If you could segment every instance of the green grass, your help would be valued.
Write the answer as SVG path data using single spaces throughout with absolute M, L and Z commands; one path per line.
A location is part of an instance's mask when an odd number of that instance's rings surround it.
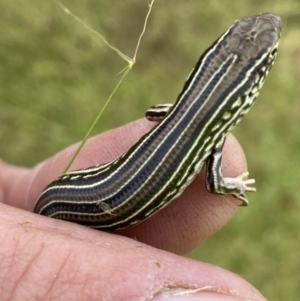
M 105 113 L 101 122 L 94 130 L 94 134 L 142 117 L 146 109 L 154 104 L 174 101 L 192 67 L 202 52 L 237 18 L 265 11 L 274 11 L 281 15 L 285 24 L 277 61 L 254 107 L 234 132 L 245 150 L 251 174 L 257 181 L 257 194 L 250 194 L 250 207 L 243 209 L 222 231 L 188 256 L 218 265 L 242 275 L 255 286 L 270 300 L 298 300 L 300 293 L 300 196 L 300 87 L 300 3 L 295 0 L 240 1 L 236 0 L 206 1 L 187 0 L 174 2 L 157 0 L 149 22 L 149 26 L 139 52 L 137 64 Z M 11 163 L 31 166 L 83 137 L 119 78 L 118 73 L 127 65 L 99 40 L 61 11 L 53 1 L 16 0 L 0 2 L 1 19 L 0 52 L 0 109 L 0 157 Z M 143 1 L 125 0 L 111 6 L 111 1 L 64 1 L 71 10 L 108 38 L 115 45 L 132 57 L 147 9 Z

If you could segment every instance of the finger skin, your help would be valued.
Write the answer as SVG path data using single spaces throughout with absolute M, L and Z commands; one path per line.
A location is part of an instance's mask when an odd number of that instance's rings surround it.
M 146 245 L 140 242 L 122 236 L 91 230 L 85 227 L 36 215 L 26 211 L 0 204 L 0 282 L 1 300 L 5 301 L 24 300 L 81 300 L 132 301 L 151 300 L 165 292 L 172 294 L 179 291 L 198 290 L 198 293 L 209 292 L 239 297 L 239 300 L 246 300 L 261 301 L 266 300 L 253 287 L 240 277 L 217 267 L 178 256 Z
M 183 254 L 199 245 L 223 227 L 233 216 L 238 211 L 237 200 L 231 196 L 222 196 L 209 193 L 205 187 L 205 170 L 200 174 L 178 199 L 174 200 L 171 204 L 144 222 L 131 228 L 118 231 L 122 235 L 134 238 L 149 245 L 178 254 Z M 3 163 L 0 167 L 0 181 L 2 185 L 0 191 L 0 201 L 12 206 L 32 211 L 38 197 L 45 186 L 59 175 L 74 151 L 76 146 L 72 146 L 31 169 L 24 169 L 8 166 Z M 141 119 L 124 126 L 94 137 L 89 140 L 74 162 L 71 170 L 106 162 L 116 158 L 124 152 L 144 134 L 155 125 L 145 119 Z M 245 158 L 241 148 L 231 134 L 226 141 L 223 152 L 223 168 L 225 176 L 237 176 L 247 170 Z

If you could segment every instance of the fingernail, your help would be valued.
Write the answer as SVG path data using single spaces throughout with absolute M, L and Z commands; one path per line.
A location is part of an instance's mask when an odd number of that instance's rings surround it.
M 178 295 L 166 294 L 157 295 L 151 300 L 156 301 L 207 301 L 252 301 L 249 299 L 226 295 L 210 292 L 197 292 L 199 293 L 183 294 Z

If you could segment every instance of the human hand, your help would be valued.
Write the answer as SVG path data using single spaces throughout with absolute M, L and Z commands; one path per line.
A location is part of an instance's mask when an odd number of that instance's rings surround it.
M 116 232 L 118 235 L 98 231 L 74 224 L 37 215 L 31 213 L 38 197 L 44 187 L 60 174 L 75 148 L 73 146 L 31 169 L 21 168 L 0 163 L 0 252 L 0 282 L 1 300 L 163 300 L 247 300 L 260 301 L 265 300 L 253 287 L 240 277 L 218 267 L 188 259 L 174 254 L 183 254 L 202 243 L 227 223 L 238 210 L 235 200 L 232 196 L 213 195 L 205 190 L 205 177 L 203 171 L 177 200 L 155 215 L 137 226 Z M 142 119 L 90 139 L 72 165 L 72 170 L 105 162 L 115 158 L 126 150 L 154 125 Z M 229 136 L 225 144 L 223 155 L 224 175 L 235 176 L 246 170 L 246 162 L 241 148 L 233 136 Z

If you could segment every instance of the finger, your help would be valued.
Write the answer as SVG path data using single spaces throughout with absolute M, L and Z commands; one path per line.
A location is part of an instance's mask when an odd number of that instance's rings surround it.
M 223 196 L 207 193 L 205 186 L 205 176 L 203 171 L 197 178 L 185 191 L 181 197 L 146 221 L 134 227 L 117 232 L 159 248 L 182 254 L 192 249 L 207 239 L 227 223 L 237 211 L 237 207 L 232 196 Z M 45 186 L 61 173 L 62 168 L 74 151 L 74 145 L 31 170 L 22 172 L 14 170 L 3 180 L 4 194 L 8 204 L 28 210 L 32 210 L 39 194 Z M 142 119 L 90 139 L 83 150 L 76 159 L 72 168 L 75 169 L 109 161 L 120 155 L 139 139 L 141 135 L 148 131 L 153 124 Z M 231 135 L 225 143 L 223 155 L 224 176 L 237 176 L 246 170 L 246 164 L 241 147 Z
M 222 269 L 211 265 L 195 261 L 153 248 L 131 239 L 98 231 L 91 231 L 87 228 L 74 224 L 69 227 L 67 222 L 60 221 L 66 227 L 57 227 L 57 221 L 50 218 L 47 227 L 40 228 L 41 218 L 28 212 L 1 204 L 0 209 L 0 284 L 2 300 L 104 300 L 111 301 L 118 300 L 122 301 L 155 300 L 228 300 L 246 300 L 261 301 L 266 300 L 253 287 L 240 277 Z
M 227 195 L 219 195 L 208 192 L 205 186 L 205 170 L 203 170 L 199 176 L 191 183 L 180 197 L 172 202 L 169 206 L 159 212 L 139 225 L 126 229 L 117 232 L 123 235 L 133 237 L 138 240 L 159 248 L 179 254 L 185 254 L 201 244 L 222 228 L 225 224 L 229 222 L 239 209 L 237 200 L 233 196 Z M 223 151 L 223 163 L 224 175 L 234 177 L 240 174 L 246 170 L 246 161 L 242 150 L 236 139 L 231 134 L 227 139 Z
M 2 192 L 2 198 L 5 203 L 16 207 L 32 211 L 33 208 L 39 195 L 46 185 L 62 174 L 64 168 L 74 153 L 79 144 L 76 144 L 69 147 L 31 169 L 22 168 L 6 164 L 0 160 L 0 188 Z M 104 133 L 95 137 L 90 138 L 76 158 L 69 170 L 72 170 L 94 165 L 104 163 L 118 157 L 140 138 L 144 134 L 150 130 L 155 125 L 145 120 L 139 120 L 137 121 Z

